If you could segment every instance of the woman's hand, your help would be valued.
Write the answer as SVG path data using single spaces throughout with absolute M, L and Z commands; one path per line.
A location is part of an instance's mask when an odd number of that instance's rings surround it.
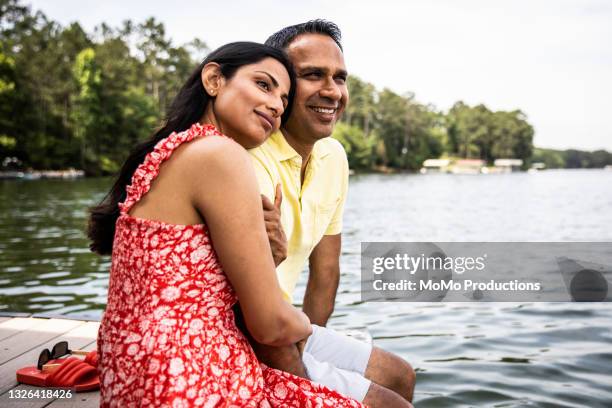
M 287 258 L 287 239 L 281 223 L 281 213 L 282 193 L 280 184 L 276 184 L 276 188 L 274 204 L 273 205 L 265 195 L 261 195 L 265 224 L 275 266 L 277 266 Z

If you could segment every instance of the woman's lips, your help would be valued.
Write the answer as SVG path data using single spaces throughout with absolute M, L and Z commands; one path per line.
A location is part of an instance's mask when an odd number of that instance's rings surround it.
M 255 113 L 259 116 L 262 123 L 268 130 L 273 129 L 274 126 L 272 117 L 264 113 L 257 110 L 255 110 Z

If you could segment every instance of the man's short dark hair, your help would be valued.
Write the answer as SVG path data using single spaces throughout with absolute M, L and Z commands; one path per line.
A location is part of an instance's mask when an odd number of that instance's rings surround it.
M 265 44 L 283 50 L 297 37 L 302 34 L 310 33 L 327 35 L 336 43 L 341 50 L 343 50 L 341 43 L 341 32 L 339 28 L 335 23 L 321 19 L 317 19 L 286 27 L 273 34 L 266 40 Z

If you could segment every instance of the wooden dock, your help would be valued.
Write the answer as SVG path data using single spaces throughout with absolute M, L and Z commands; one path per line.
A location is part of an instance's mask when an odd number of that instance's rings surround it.
M 99 391 L 79 393 L 72 393 L 72 397 L 67 399 L 51 398 L 40 398 L 20 399 L 14 398 L 17 390 L 41 390 L 41 388 L 17 383 L 15 371 L 23 367 L 36 365 L 40 352 L 45 348 L 51 349 L 58 341 L 67 341 L 71 349 L 93 350 L 96 346 L 96 339 L 100 323 L 96 321 L 78 320 L 60 317 L 32 317 L 25 314 L 0 315 L 0 407 L 24 407 L 31 408 L 46 407 L 55 408 L 80 407 L 91 408 L 99 406 Z M 341 330 L 346 334 L 367 342 L 372 342 L 372 338 L 366 328 L 361 330 Z
M 67 340 L 71 349 L 93 350 L 96 346 L 96 338 L 100 322 L 57 318 L 31 317 L 22 317 L 0 316 L 0 407 L 25 407 L 29 408 L 46 407 L 56 408 L 77 407 L 99 407 L 99 391 L 80 393 L 72 393 L 72 397 L 64 399 L 44 398 L 18 399 L 14 397 L 17 390 L 39 390 L 42 388 L 16 383 L 16 370 L 26 366 L 36 365 L 40 352 L 45 348 L 51 349 L 56 342 Z

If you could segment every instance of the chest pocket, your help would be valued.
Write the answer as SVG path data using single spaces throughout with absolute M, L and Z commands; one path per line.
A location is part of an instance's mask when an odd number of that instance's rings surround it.
M 314 237 L 313 248 L 316 246 L 325 233 L 335 213 L 340 201 L 339 196 L 336 200 L 328 202 L 321 203 L 317 203 L 316 207 L 315 222 L 313 228 L 313 239 Z

